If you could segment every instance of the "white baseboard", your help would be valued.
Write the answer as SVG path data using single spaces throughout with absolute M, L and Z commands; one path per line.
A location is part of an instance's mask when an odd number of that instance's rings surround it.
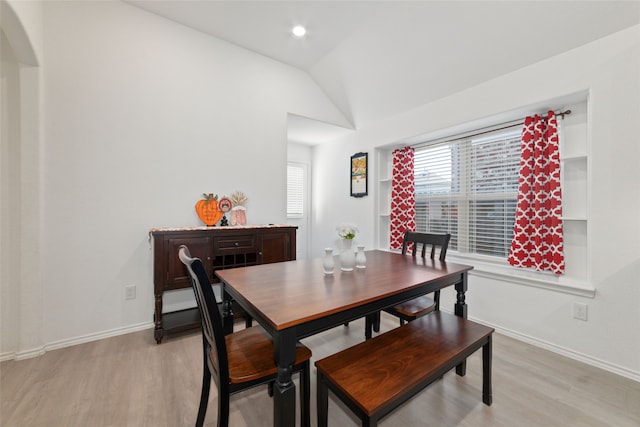
M 564 356 L 636 381 L 640 383 L 640 372 L 635 371 L 586 355 L 524 334 L 489 323 L 477 318 L 470 317 L 468 319 L 484 324 L 493 328 L 501 334 L 553 352 Z M 47 351 L 53 350 L 102 339 L 153 328 L 154 326 L 153 322 L 144 322 L 138 324 L 74 338 L 52 342 L 42 347 L 18 352 L 8 352 L 0 354 L 0 362 L 8 360 L 21 360 L 42 355 Z
M 0 362 L 2 362 L 15 359 L 15 352 L 5 352 L 0 354 Z
M 634 371 L 575 351 L 552 343 L 511 330 L 484 321 L 480 319 L 469 317 L 469 319 L 493 328 L 497 332 L 501 334 L 532 345 L 561 355 L 580 362 L 602 369 L 638 382 L 640 382 L 640 372 Z
M 8 360 L 22 360 L 39 356 L 49 351 L 72 346 L 80 344 L 99 340 L 116 336 L 153 328 L 154 322 L 144 322 L 137 324 L 128 326 L 73 338 L 52 342 L 40 347 L 14 352 L 8 352 L 0 354 L 0 362 Z

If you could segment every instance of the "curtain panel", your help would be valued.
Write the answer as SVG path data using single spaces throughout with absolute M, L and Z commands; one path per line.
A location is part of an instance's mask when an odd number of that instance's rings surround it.
M 508 261 L 513 266 L 551 272 L 558 274 L 564 273 L 563 233 L 561 193 L 560 158 L 557 120 L 553 111 L 549 111 L 547 118 L 536 116 L 526 117 L 522 133 L 520 167 L 517 202 L 512 245 L 509 252 Z
M 399 250 L 402 248 L 404 231 L 415 231 L 416 225 L 415 194 L 414 167 L 414 150 L 411 146 L 393 150 L 392 188 L 391 195 L 390 222 L 390 249 L 395 250 Z

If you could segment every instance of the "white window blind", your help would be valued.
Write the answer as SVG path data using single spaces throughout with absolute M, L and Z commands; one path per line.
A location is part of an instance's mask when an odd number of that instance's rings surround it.
M 416 230 L 420 232 L 451 233 L 450 248 L 461 252 L 506 257 L 510 248 L 517 195 L 520 149 L 520 128 L 485 133 L 476 137 L 463 138 L 436 144 L 416 147 L 414 165 L 416 196 Z
M 301 164 L 289 162 L 287 168 L 287 218 L 302 218 L 304 214 L 303 204 L 304 206 L 304 166 Z

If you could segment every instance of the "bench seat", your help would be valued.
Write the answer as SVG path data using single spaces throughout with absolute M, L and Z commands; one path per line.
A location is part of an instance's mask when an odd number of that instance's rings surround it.
M 464 362 L 466 358 L 479 349 L 483 347 L 483 402 L 488 405 L 492 403 L 491 378 L 491 338 L 493 329 L 448 313 L 437 311 L 315 362 L 317 370 L 317 407 L 319 427 L 327 427 L 328 390 L 332 391 L 361 419 L 363 427 L 376 426 L 379 420 L 450 370 Z

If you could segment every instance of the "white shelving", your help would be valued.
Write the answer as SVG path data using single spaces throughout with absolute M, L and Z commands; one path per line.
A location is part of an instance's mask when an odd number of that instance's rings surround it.
M 378 214 L 377 223 L 377 244 L 379 249 L 389 249 L 389 243 L 390 214 L 392 179 L 392 154 L 390 150 L 382 149 L 378 149 L 377 153 L 379 177 L 376 183 L 377 189 L 376 193 L 378 198 L 377 203 Z
M 380 195 L 380 199 L 379 208 L 380 216 L 385 217 L 390 217 L 391 193 L 391 179 L 384 179 L 379 182 Z
M 588 117 L 588 108 L 587 101 L 566 107 L 572 110 L 572 114 L 565 116 L 561 124 L 561 172 L 563 215 L 563 230 L 565 261 L 565 272 L 564 276 L 580 282 L 588 282 L 590 276 L 588 242 L 589 196 Z
M 561 166 L 563 206 L 563 216 L 570 220 L 584 219 L 588 219 L 588 158 L 586 157 L 576 157 L 568 159 L 563 159 Z
M 561 173 L 563 204 L 563 220 L 572 222 L 588 220 L 588 206 L 589 172 L 587 118 L 587 102 L 571 105 L 572 114 L 565 116 L 561 124 Z M 571 232 L 573 228 L 567 228 L 565 232 Z

